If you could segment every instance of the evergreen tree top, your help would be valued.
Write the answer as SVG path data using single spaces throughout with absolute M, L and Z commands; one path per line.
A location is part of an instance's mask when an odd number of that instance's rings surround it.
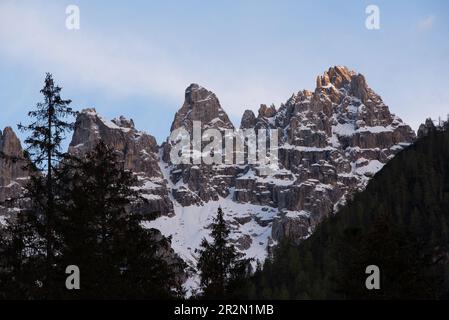
M 67 132 L 72 131 L 75 123 L 65 119 L 78 115 L 70 106 L 71 100 L 62 99 L 60 95 L 62 88 L 54 84 L 53 76 L 47 72 L 43 87 L 40 91 L 44 97 L 43 101 L 37 103 L 34 109 L 28 112 L 28 116 L 32 119 L 32 123 L 25 125 L 21 123 L 17 126 L 21 132 L 29 132 L 29 136 L 24 141 L 26 145 L 25 152 L 26 156 L 32 160 L 34 165 L 30 169 L 41 171 L 48 170 L 49 164 L 51 166 L 63 157 L 64 152 L 61 152 L 61 144 Z

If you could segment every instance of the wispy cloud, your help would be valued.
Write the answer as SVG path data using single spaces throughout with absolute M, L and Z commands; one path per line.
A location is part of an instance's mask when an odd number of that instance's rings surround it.
M 71 31 L 66 29 L 64 24 L 65 12 L 59 8 L 46 6 L 44 11 L 38 6 L 23 5 L 17 2 L 1 2 L 0 7 L 0 53 L 17 62 L 37 68 L 39 72 L 50 71 L 62 75 L 83 87 L 92 88 L 110 96 L 136 95 L 161 98 L 179 102 L 182 101 L 184 89 L 192 82 L 197 82 L 215 91 L 227 111 L 236 115 L 241 115 L 243 106 L 255 106 L 260 103 L 279 102 L 286 98 L 283 92 L 277 91 L 270 80 L 261 81 L 264 77 L 253 75 L 235 77 L 233 72 L 216 74 L 209 72 L 198 74 L 193 66 L 187 66 L 185 61 L 178 61 L 175 53 L 166 52 L 156 43 L 152 43 L 131 31 L 121 34 L 104 35 L 98 30 L 84 28 L 82 23 L 80 31 Z M 280 83 L 277 88 L 284 87 Z M 81 20 L 83 14 L 81 9 Z
M 430 15 L 419 21 L 417 26 L 420 31 L 426 31 L 432 29 L 435 23 L 436 18 L 435 17 L 434 15 Z
M 34 9 L 11 2 L 0 4 L 0 37 L 2 44 L 1 48 L 3 52 L 25 63 L 56 68 L 67 76 L 78 79 L 87 86 L 91 85 L 95 87 L 107 90 L 115 94 L 132 94 L 137 92 L 172 96 L 175 89 L 185 85 L 186 79 L 178 68 L 169 61 L 166 61 L 162 52 L 154 46 L 148 45 L 151 52 L 147 59 L 139 59 L 137 50 L 133 51 L 136 45 L 122 38 L 118 44 L 117 39 L 96 35 L 92 32 L 78 31 L 70 31 L 64 28 L 64 12 L 61 13 L 60 25 L 54 26 L 48 16 Z

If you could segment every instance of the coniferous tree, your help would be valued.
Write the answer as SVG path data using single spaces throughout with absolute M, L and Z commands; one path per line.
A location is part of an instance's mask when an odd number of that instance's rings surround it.
M 237 251 L 234 245 L 230 243 L 229 237 L 230 231 L 226 223 L 221 207 L 219 207 L 217 214 L 211 226 L 211 236 L 213 241 L 209 242 L 205 239 L 202 240 L 199 259 L 197 267 L 200 272 L 201 281 L 202 297 L 208 299 L 221 299 L 231 297 L 233 293 L 238 291 L 239 283 L 242 283 L 249 274 L 251 270 L 250 264 L 248 259 L 242 259 L 243 255 Z
M 135 212 L 138 206 L 145 201 L 134 187 L 137 179 L 131 172 L 124 169 L 124 163 L 120 162 L 112 149 L 100 142 L 94 150 L 81 159 L 71 159 L 57 173 L 61 182 L 59 190 L 60 202 L 58 221 L 56 234 L 63 244 L 61 249 L 60 266 L 77 265 L 82 273 L 82 289 L 64 293 L 67 298 L 94 298 L 98 299 L 111 298 L 115 299 L 132 298 L 169 298 L 172 294 L 176 295 L 181 293 L 180 284 L 176 274 L 182 270 L 183 266 L 176 263 L 170 264 L 160 256 L 160 251 L 169 249 L 170 245 L 166 238 L 158 239 L 152 230 L 145 229 L 140 225 L 154 216 L 143 216 Z
M 26 148 L 24 153 L 25 159 L 24 169 L 30 174 L 29 182 L 25 185 L 23 194 L 9 203 L 20 207 L 4 232 L 2 241 L 5 252 L 10 254 L 3 262 L 3 271 L 9 271 L 3 279 L 3 285 L 11 287 L 9 295 L 13 295 L 14 288 L 21 289 L 15 293 L 23 298 L 49 298 L 54 296 L 55 281 L 58 275 L 55 269 L 55 257 L 58 251 L 58 241 L 54 233 L 55 226 L 56 186 L 57 182 L 54 173 L 65 156 L 61 149 L 61 145 L 66 133 L 73 128 L 73 123 L 67 119 L 77 114 L 69 106 L 72 100 L 65 100 L 60 97 L 61 87 L 55 85 L 52 75 L 47 73 L 41 92 L 44 98 L 42 102 L 37 103 L 36 108 L 28 113 L 32 123 L 27 125 L 19 124 L 19 130 L 30 133 L 25 140 Z
M 30 161 L 28 162 L 27 169 L 33 173 L 31 181 L 26 188 L 29 196 L 33 203 L 33 207 L 43 216 L 36 220 L 40 226 L 36 226 L 40 235 L 44 238 L 47 269 L 47 278 L 50 279 L 50 273 L 52 273 L 52 267 L 56 249 L 54 236 L 53 232 L 54 228 L 55 204 L 55 182 L 54 171 L 64 157 L 64 153 L 61 150 L 61 144 L 67 132 L 73 129 L 73 122 L 68 122 L 67 118 L 77 115 L 69 106 L 72 100 L 66 100 L 62 99 L 60 93 L 62 88 L 56 85 L 51 74 L 47 72 L 43 88 L 40 92 L 44 95 L 44 101 L 36 104 L 36 109 L 29 112 L 28 115 L 32 120 L 31 124 L 25 125 L 19 124 L 19 129 L 24 132 L 30 132 L 30 135 L 25 139 L 26 151 Z
M 41 91 L 46 99 L 38 104 L 36 110 L 29 113 L 33 121 L 29 126 L 18 125 L 23 130 L 32 132 L 26 140 L 27 171 L 31 174 L 20 201 L 10 202 L 15 211 L 6 228 L 0 230 L 0 298 L 13 299 L 80 298 L 167 298 L 183 295 L 181 284 L 184 266 L 183 262 L 171 256 L 170 242 L 153 229 L 142 228 L 142 223 L 155 216 L 140 216 L 139 206 L 144 200 L 136 187 L 136 178 L 131 172 L 124 170 L 124 163 L 119 161 L 114 152 L 102 142 L 91 152 L 80 159 L 63 153 L 60 148 L 64 133 L 72 128 L 73 124 L 63 121 L 66 117 L 76 114 L 68 106 L 70 100 L 62 100 L 59 94 L 61 89 L 54 85 L 51 75 L 47 74 L 44 87 Z M 66 275 L 65 270 L 68 265 L 77 265 L 81 272 L 81 289 L 69 291 L 65 286 Z

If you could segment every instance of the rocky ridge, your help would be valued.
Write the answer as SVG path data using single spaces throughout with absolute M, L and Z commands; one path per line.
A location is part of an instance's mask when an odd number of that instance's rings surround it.
M 116 151 L 120 160 L 124 162 L 125 169 L 132 171 L 137 175 L 139 183 L 136 187 L 143 191 L 143 197 L 149 202 L 141 209 L 144 213 L 151 214 L 174 215 L 173 206 L 168 196 L 167 181 L 164 180 L 159 164 L 158 146 L 154 137 L 150 135 L 135 129 L 134 122 L 122 116 L 111 121 L 103 118 L 92 108 L 82 110 L 77 118 L 75 125 L 75 130 L 69 148 L 69 153 L 78 156 L 82 155 L 94 148 L 100 140 L 101 140 Z
M 261 104 L 257 116 L 250 110 L 245 110 L 239 129 L 279 129 L 278 169 L 272 175 L 261 175 L 258 165 L 243 163 L 206 164 L 202 163 L 172 164 L 170 160 L 170 150 L 176 142 L 169 138 L 159 148 L 152 136 L 136 130 L 132 121 L 122 117 L 109 121 L 101 117 L 92 109 L 87 109 L 80 113 L 70 148 L 71 153 L 82 153 L 92 148 L 100 138 L 119 152 L 127 167 L 138 175 L 142 188 L 150 200 L 148 212 L 159 212 L 162 216 L 150 225 L 173 237 L 177 250 L 183 252 L 183 257 L 193 263 L 195 259 L 195 250 L 199 243 L 198 237 L 185 238 L 187 226 L 196 230 L 205 230 L 218 204 L 229 210 L 228 219 L 233 229 L 234 239 L 243 252 L 259 257 L 266 255 L 266 247 L 286 236 L 298 241 L 309 236 L 317 224 L 330 214 L 335 213 L 354 193 L 363 189 L 369 180 L 386 162 L 415 139 L 414 131 L 399 118 L 391 113 L 380 97 L 367 84 L 364 76 L 337 65 L 316 78 L 315 91 L 302 90 L 293 95 L 278 108 Z M 186 89 L 184 103 L 175 115 L 171 128 L 172 132 L 182 129 L 193 137 L 195 120 L 201 123 L 201 133 L 212 128 L 224 133 L 235 128 L 214 93 L 196 84 L 192 84 Z M 206 207 L 211 208 L 198 225 L 190 225 L 189 217 L 185 217 L 186 211 L 190 215 Z
M 344 204 L 349 197 L 364 188 L 371 177 L 391 158 L 415 139 L 414 131 L 398 117 L 391 113 L 380 97 L 367 84 L 364 76 L 340 66 L 331 68 L 316 80 L 316 88 L 313 92 L 304 90 L 292 95 L 278 110 L 273 106 L 261 105 L 257 116 L 250 110 L 244 111 L 240 129 L 279 129 L 279 167 L 274 174 L 267 176 L 259 174 L 258 166 L 229 164 L 213 165 L 172 165 L 167 156 L 171 141 L 168 139 L 164 146 L 164 165 L 169 173 L 168 179 L 173 182 L 172 193 L 176 201 L 182 206 L 202 206 L 205 202 L 230 200 L 234 202 L 262 206 L 269 212 L 275 211 L 274 216 L 262 222 L 271 226 L 271 238 L 277 241 L 287 236 L 297 241 L 309 236 L 317 224 Z M 186 91 L 186 98 L 182 107 L 175 117 L 171 130 L 183 127 L 190 133 L 192 121 L 202 121 L 203 130 L 212 127 L 220 129 L 233 127 L 213 93 L 197 85 L 191 85 Z M 243 221 L 260 219 L 259 212 L 257 216 L 248 216 Z
M 399 118 L 391 113 L 380 97 L 367 85 L 364 76 L 349 70 L 345 67 L 335 66 L 316 79 L 317 86 L 314 92 L 304 90 L 295 94 L 277 110 L 262 105 L 256 120 L 251 120 L 253 127 L 278 128 L 282 131 L 279 152 L 281 167 L 278 178 L 282 179 L 283 183 L 268 183 L 258 177 L 239 177 L 236 187 L 235 200 L 275 206 L 280 210 L 280 215 L 273 222 L 273 239 L 279 239 L 286 235 L 297 240 L 308 236 L 319 222 L 329 214 L 338 210 L 352 194 L 363 189 L 371 177 L 392 157 L 415 139 L 415 132 Z M 246 127 L 249 119 L 255 119 L 247 110 L 242 120 L 242 127 Z M 264 190 L 254 194 L 253 190 Z
M 121 117 L 109 121 L 100 116 L 94 109 L 84 109 L 78 116 L 69 150 L 72 154 L 81 155 L 90 150 L 101 140 L 115 149 L 127 168 L 138 176 L 139 184 L 135 187 L 141 189 L 149 201 L 142 213 L 159 213 L 160 217 L 147 225 L 161 231 L 163 235 L 172 237 L 172 247 L 189 265 L 194 266 L 197 258 L 196 251 L 203 237 L 208 237 L 208 226 L 218 207 L 222 206 L 232 230 L 232 237 L 239 249 L 249 257 L 263 260 L 270 246 L 286 236 L 298 242 L 309 236 L 319 222 L 329 215 L 335 213 L 354 193 L 364 189 L 370 178 L 387 162 L 416 138 L 413 130 L 398 117 L 391 113 L 381 98 L 367 84 L 364 76 L 337 65 L 317 77 L 315 91 L 301 90 L 278 107 L 261 105 L 256 116 L 252 110 L 246 110 L 243 114 L 239 129 L 277 129 L 279 133 L 278 146 L 278 166 L 273 174 L 261 174 L 259 165 L 240 163 L 207 164 L 203 163 L 173 164 L 170 158 L 170 152 L 176 142 L 169 138 L 159 147 L 154 137 L 136 129 L 132 120 Z M 192 136 L 195 121 L 200 121 L 202 133 L 211 128 L 217 129 L 224 135 L 226 131 L 235 129 L 214 93 L 196 84 L 192 84 L 186 89 L 184 102 L 174 118 L 170 132 L 182 129 Z M 3 177 L 20 177 L 20 173 L 10 169 Z

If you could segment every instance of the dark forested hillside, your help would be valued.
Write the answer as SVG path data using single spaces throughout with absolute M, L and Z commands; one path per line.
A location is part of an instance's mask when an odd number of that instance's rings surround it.
M 248 289 L 250 298 L 310 299 L 423 299 L 448 298 L 449 286 L 448 280 L 449 252 L 448 230 L 449 226 L 449 132 L 446 125 L 446 131 L 434 130 L 400 153 L 375 176 L 364 191 L 356 195 L 352 201 L 337 214 L 326 220 L 318 227 L 313 235 L 298 246 L 286 242 L 281 244 L 274 253 L 273 258 L 265 263 L 263 270 L 256 273 Z M 368 290 L 365 285 L 365 281 L 368 276 L 365 272 L 368 265 L 377 265 L 380 270 L 380 290 Z

